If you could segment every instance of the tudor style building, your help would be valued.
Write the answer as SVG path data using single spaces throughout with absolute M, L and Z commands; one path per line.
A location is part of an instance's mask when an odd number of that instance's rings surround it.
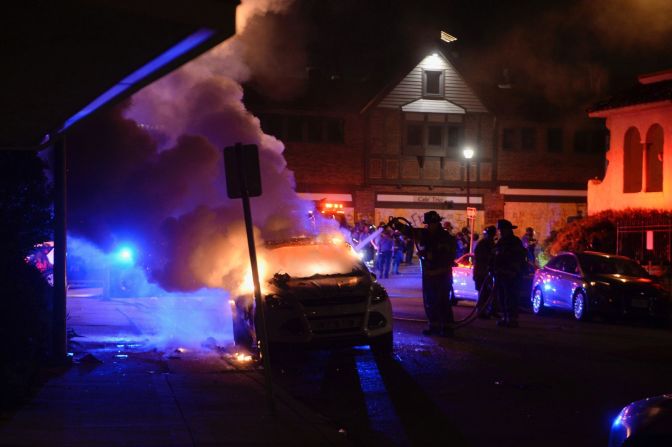
M 586 211 L 586 180 L 601 175 L 604 143 L 585 116 L 577 120 L 561 118 L 538 120 L 511 108 L 491 107 L 477 95 L 439 47 L 418 58 L 383 89 L 379 85 L 355 85 L 339 79 L 318 78 L 310 80 L 307 95 L 290 102 L 270 102 L 252 94 L 247 106 L 260 117 L 263 129 L 286 144 L 285 156 L 297 179 L 297 191 L 306 199 L 342 202 L 349 222 L 365 218 L 374 223 L 387 220 L 391 216 L 402 216 L 420 225 L 424 211 L 435 209 L 457 227 L 466 225 L 466 205 L 477 208 L 476 229 L 502 218 L 510 219 L 520 227 L 533 226 L 541 239 L 570 218 Z M 515 88 L 498 92 L 501 102 L 512 103 L 516 96 Z M 474 149 L 475 157 L 468 161 L 462 156 L 465 146 Z

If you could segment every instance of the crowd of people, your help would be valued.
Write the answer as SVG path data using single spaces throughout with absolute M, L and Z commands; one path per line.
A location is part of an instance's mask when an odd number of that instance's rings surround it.
M 496 298 L 489 307 L 480 311 L 483 318 L 496 317 L 498 326 L 517 327 L 517 283 L 529 264 L 536 264 L 537 241 L 533 227 L 527 227 L 522 239 L 515 236 L 513 230 L 518 228 L 506 219 L 499 219 L 496 226 L 492 225 L 485 227 L 481 238 L 478 233 L 472 234 L 466 226 L 453 234 L 453 226 L 449 221 L 442 222 L 443 218 L 434 210 L 424 214 L 424 228 L 414 228 L 404 234 L 383 222 L 376 227 L 360 221 L 352 231 L 353 241 L 364 254 L 363 259 L 377 274 L 379 278 L 389 278 L 390 274 L 399 274 L 400 264 L 412 264 L 415 250 L 422 266 L 423 301 L 429 325 L 422 333 L 426 335 L 451 336 L 454 323 L 451 305 L 452 283 L 452 268 L 456 259 L 467 253 L 473 253 L 473 278 L 476 290 L 482 295 L 492 293 L 485 281 L 491 276 L 497 285 L 495 291 Z

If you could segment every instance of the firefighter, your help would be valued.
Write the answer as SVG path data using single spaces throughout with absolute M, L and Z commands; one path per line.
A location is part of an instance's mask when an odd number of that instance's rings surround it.
M 490 287 L 483 287 L 488 276 L 493 258 L 497 228 L 493 225 L 485 228 L 483 232 L 483 238 L 478 241 L 474 249 L 473 264 L 473 279 L 475 283 L 476 289 L 479 293 L 479 302 L 488 298 L 488 294 L 491 292 Z M 493 307 L 492 303 L 488 308 L 483 310 L 479 315 L 482 318 L 489 318 L 493 314 Z
M 442 228 L 441 223 L 442 217 L 435 211 L 428 211 L 424 216 L 423 222 L 428 227 L 424 229 L 415 229 L 414 236 L 418 249 L 418 255 L 421 262 L 423 293 L 423 302 L 430 327 L 422 331 L 424 335 L 452 336 L 453 313 L 451 308 L 452 270 L 456 252 L 456 241 L 454 236 Z
M 493 261 L 493 268 L 497 295 L 502 313 L 502 318 L 497 322 L 497 326 L 510 327 L 518 327 L 518 312 L 517 293 L 526 262 L 527 253 L 521 241 L 513 232 L 517 227 L 504 218 L 497 221 L 497 229 L 499 233 L 499 239 L 495 245 Z

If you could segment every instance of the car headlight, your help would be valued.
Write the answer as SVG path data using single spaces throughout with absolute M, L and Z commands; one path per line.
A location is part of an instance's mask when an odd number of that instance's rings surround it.
M 384 287 L 378 283 L 373 283 L 371 287 L 371 303 L 374 304 L 382 302 L 388 299 L 388 294 Z

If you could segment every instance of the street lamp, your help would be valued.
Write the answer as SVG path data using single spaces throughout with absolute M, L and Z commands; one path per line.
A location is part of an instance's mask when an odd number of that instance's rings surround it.
M 474 155 L 474 150 L 468 146 L 463 149 L 463 155 L 466 160 L 466 169 L 467 203 L 467 208 L 470 204 L 470 161 Z
M 468 224 L 470 228 L 469 253 L 472 253 L 473 234 L 474 228 L 475 217 L 469 217 L 470 199 L 470 164 L 475 152 L 471 147 L 465 147 L 463 150 L 463 155 L 466 160 L 465 164 L 466 168 L 466 187 L 467 201 L 466 203 Z

